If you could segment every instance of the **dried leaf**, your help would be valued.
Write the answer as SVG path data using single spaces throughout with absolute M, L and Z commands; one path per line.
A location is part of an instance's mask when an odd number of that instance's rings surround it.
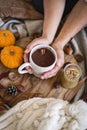
M 8 72 L 1 73 L 0 76 L 0 80 L 3 78 L 8 77 L 8 75 L 10 71 L 6 71 Z

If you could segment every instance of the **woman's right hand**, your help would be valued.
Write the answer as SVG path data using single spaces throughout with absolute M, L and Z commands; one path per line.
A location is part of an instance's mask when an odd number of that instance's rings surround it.
M 46 38 L 41 36 L 41 37 L 35 39 L 30 43 L 28 44 L 24 53 L 24 62 L 28 62 L 29 61 L 28 58 L 29 53 L 32 49 L 33 47 L 39 44 L 45 44 L 49 45 L 50 43 L 50 41 Z M 27 67 L 26 69 L 29 71 L 31 71 L 31 68 Z

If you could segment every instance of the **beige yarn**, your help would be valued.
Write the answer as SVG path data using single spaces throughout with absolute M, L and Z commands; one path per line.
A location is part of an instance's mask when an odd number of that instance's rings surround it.
M 85 130 L 87 127 L 87 104 L 83 101 L 81 100 L 76 102 L 72 104 L 70 104 L 66 101 L 58 99 L 52 98 L 34 98 L 30 99 L 22 101 L 15 106 L 6 113 L 0 117 L 0 130 Z

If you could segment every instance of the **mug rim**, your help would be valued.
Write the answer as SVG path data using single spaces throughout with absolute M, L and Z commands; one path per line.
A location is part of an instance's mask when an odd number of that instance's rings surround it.
M 55 50 L 50 46 L 45 44 L 43 45 L 39 44 L 39 45 L 34 46 L 31 51 L 30 54 L 29 58 L 30 64 L 34 64 L 35 66 L 41 69 L 45 69 L 46 71 L 46 67 L 48 69 L 49 68 L 55 64 L 56 64 L 57 60 L 57 55 Z M 54 61 L 50 66 L 45 66 L 47 67 L 40 66 L 36 64 L 35 63 L 32 59 L 32 54 L 37 50 L 41 48 L 46 48 L 50 50 L 53 54 L 55 56 L 55 60 Z M 32 66 L 33 65 L 31 65 L 31 66 Z

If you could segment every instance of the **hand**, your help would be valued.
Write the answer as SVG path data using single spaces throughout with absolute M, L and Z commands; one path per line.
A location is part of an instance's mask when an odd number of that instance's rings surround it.
M 26 48 L 25 52 L 24 53 L 24 62 L 28 62 L 28 57 L 29 53 L 33 47 L 39 44 L 45 44 L 49 45 L 50 43 L 48 39 L 44 37 L 41 37 L 34 39 L 31 43 L 30 42 Z M 27 70 L 30 71 L 31 71 L 31 68 L 30 67 L 26 67 Z
M 58 44 L 53 44 L 53 46 L 52 46 L 55 50 L 57 54 L 57 58 L 58 58 L 57 62 L 55 66 L 52 70 L 41 75 L 41 79 L 47 79 L 52 77 L 55 76 L 62 66 L 63 66 L 64 62 L 64 54 L 62 46 L 58 46 Z

